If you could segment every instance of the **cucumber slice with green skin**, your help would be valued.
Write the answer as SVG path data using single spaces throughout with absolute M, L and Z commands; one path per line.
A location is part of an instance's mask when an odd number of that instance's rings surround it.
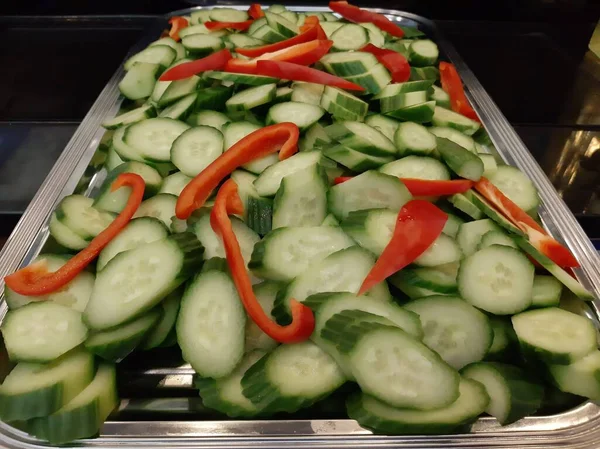
M 398 95 L 407 93 L 424 91 L 427 92 L 432 88 L 433 81 L 427 80 L 421 80 L 417 81 L 410 81 L 401 83 L 397 83 L 391 84 L 385 87 L 381 92 L 371 97 L 375 100 L 379 100 L 388 97 L 393 97 Z
M 498 315 L 506 315 L 518 313 L 528 308 L 531 304 L 534 273 L 534 266 L 523 253 L 516 249 L 506 246 L 494 245 L 478 251 L 464 259 L 458 272 L 458 283 L 460 295 L 469 303 L 487 312 Z
M 101 271 L 108 263 L 111 260 L 120 253 L 140 246 L 144 244 L 152 242 L 166 238 L 169 234 L 168 228 L 158 219 L 151 217 L 142 217 L 131 220 L 127 225 L 99 254 L 97 264 L 96 271 Z
M 232 87 L 220 86 L 216 86 L 202 89 L 198 91 L 198 94 L 195 107 L 195 111 L 210 110 L 221 110 L 225 109 L 226 102 L 232 97 L 233 91 Z
M 192 76 L 192 77 L 181 80 L 167 82 L 161 81 L 157 81 L 153 95 L 153 100 L 157 105 L 158 107 L 163 108 L 171 105 L 189 95 L 196 92 L 200 81 L 199 76 Z M 198 102 L 198 96 L 195 101 Z M 167 83 L 166 87 L 163 83 Z
M 333 118 L 340 121 L 345 120 L 352 120 L 359 121 L 364 119 L 366 112 L 364 114 L 360 114 L 336 103 L 330 96 L 323 95 L 321 99 L 321 105 L 325 110 L 331 114 Z
M 9 309 L 14 310 L 33 302 L 38 301 L 51 302 L 69 307 L 79 312 L 83 312 L 89 300 L 94 283 L 95 277 L 91 272 L 83 271 L 65 286 L 56 292 L 41 296 L 33 297 L 18 294 L 12 290 L 5 284 L 4 289 L 4 297 Z M 35 258 L 35 262 L 45 259 L 48 271 L 55 272 L 60 268 L 69 260 L 69 256 L 48 254 L 42 254 Z
M 513 238 L 519 247 L 530 256 L 539 263 L 566 287 L 579 298 L 585 301 L 593 301 L 595 298 L 593 294 L 589 291 L 568 273 L 543 254 L 539 251 L 527 240 L 523 237 L 519 236 L 513 236 Z
M 177 196 L 169 194 L 162 193 L 154 196 L 142 202 L 142 203 L 134 215 L 134 218 L 147 217 L 151 217 L 160 220 L 163 224 L 169 228 L 171 227 L 172 219 L 175 215 L 175 207 L 177 200 Z
M 440 77 L 439 71 L 437 67 L 430 66 L 428 67 L 411 67 L 410 74 L 410 81 L 429 80 L 433 81 L 437 81 Z
M 325 352 L 312 342 L 307 341 L 291 345 L 282 345 L 253 365 L 244 375 L 241 382 L 243 393 L 253 404 L 266 413 L 285 412 L 291 413 L 301 408 L 309 405 L 327 396 L 341 386 L 346 380 L 341 370 L 333 359 Z
M 277 85 L 274 83 L 253 87 L 239 92 L 226 101 L 225 105 L 228 111 L 242 111 L 249 110 L 268 103 L 272 101 L 275 97 Z
M 448 139 L 437 137 L 437 149 L 445 163 L 449 166 L 451 170 L 459 176 L 474 181 L 478 181 L 483 174 L 484 168 L 483 163 L 477 155 Z
M 268 25 L 286 38 L 290 38 L 298 34 L 299 34 L 299 29 L 295 22 L 293 22 L 280 15 L 273 12 L 266 11 L 265 15 Z
M 404 157 L 380 167 L 379 171 L 388 175 L 401 178 L 410 178 L 432 180 L 450 180 L 450 173 L 444 164 L 436 159 L 430 157 L 413 155 Z
M 364 117 L 368 110 L 368 104 L 364 101 L 353 95 L 340 89 L 326 85 L 321 100 L 321 106 L 334 115 L 336 115 L 336 109 L 330 109 L 328 101 L 332 104 L 344 109 L 359 117 Z M 352 120 L 351 118 L 345 118 L 340 116 L 339 119 Z
M 420 318 L 424 331 L 423 342 L 431 349 L 438 353 L 449 365 L 458 370 L 471 363 L 483 360 L 493 340 L 493 332 L 488 319 L 484 314 L 458 297 L 442 296 L 432 296 L 409 302 L 403 307 L 417 314 Z
M 523 312 L 512 317 L 512 324 L 525 355 L 552 364 L 568 365 L 582 358 L 596 350 L 596 331 L 591 321 L 585 317 L 557 308 L 552 307 Z
M 160 162 L 170 162 L 170 150 L 173 143 L 183 132 L 190 128 L 187 124 L 173 119 L 165 118 L 153 118 L 132 125 L 127 127 L 124 138 L 125 142 L 133 148 L 138 150 L 143 157 L 151 161 Z
M 206 10 L 202 10 L 194 11 L 190 14 L 191 18 L 190 23 L 193 24 L 201 24 L 208 21 L 211 21 L 210 14 L 211 10 Z
M 426 289 L 443 294 L 456 294 L 458 289 L 457 288 L 456 276 L 434 268 L 405 268 L 393 275 L 398 278 L 401 282 L 414 287 Z
M 368 209 L 350 212 L 346 218 L 341 221 L 340 225 L 343 231 L 347 234 L 362 247 L 370 251 L 376 255 L 380 255 L 391 239 L 393 234 L 398 214 L 397 212 L 387 209 Z
M 345 146 L 358 151 L 374 156 L 392 156 L 396 154 L 397 150 L 393 143 L 379 131 L 364 123 L 353 121 L 346 121 L 328 126 L 325 130 L 329 138 L 336 141 Z
M 286 36 L 280 33 L 273 28 L 267 24 L 265 24 L 251 33 L 251 37 L 261 40 L 269 44 L 279 42 L 285 40 Z
M 406 108 L 412 106 L 421 104 L 427 101 L 426 95 L 426 91 L 419 91 L 402 93 L 392 96 L 387 96 L 380 99 L 379 103 L 381 112 L 385 114 Z
M 377 58 L 371 53 L 355 51 L 357 52 L 345 52 L 331 53 L 324 56 L 320 61 L 328 72 L 341 77 L 360 75 L 368 72 L 373 67 L 378 64 Z M 326 28 L 334 27 L 337 29 L 330 32 L 330 35 L 344 25 L 336 23 L 324 27 L 325 32 L 328 33 Z
M 340 224 L 333 214 L 328 214 L 321 224 L 321 227 L 338 227 L 341 225 Z
M 389 163 L 394 159 L 390 156 L 374 156 L 357 151 L 343 145 L 333 144 L 333 145 L 326 147 L 323 151 L 324 156 L 355 172 L 362 172 L 378 168 L 385 164 Z
M 235 47 L 242 48 L 246 48 L 259 46 L 264 45 L 264 41 L 259 40 L 244 34 L 231 34 L 226 37 Z M 255 24 L 258 21 L 254 21 Z
M 135 62 L 125 76 L 120 82 L 118 86 L 120 91 L 123 96 L 131 100 L 139 100 L 147 98 L 152 94 L 157 79 L 163 67 L 158 64 L 139 62 Z
M 522 231 L 505 218 L 505 217 L 495 210 L 493 206 L 483 197 L 478 193 L 472 190 L 471 190 L 462 195 L 479 210 L 480 210 L 482 214 L 493 220 L 493 221 L 512 235 L 525 235 Z
M 596 350 L 576 361 L 568 365 L 549 364 L 548 369 L 554 382 L 561 391 L 574 394 L 588 398 L 594 401 L 600 401 L 600 351 Z
M 477 251 L 478 250 L 494 245 L 500 245 L 512 247 L 517 249 L 517 246 L 512 239 L 505 233 L 499 230 L 490 230 L 483 235 L 477 247 Z
M 164 178 L 163 182 L 160 189 L 158 193 L 161 194 L 169 194 L 179 196 L 181 192 L 185 187 L 192 179 L 192 178 L 180 172 L 176 172 Z
M 239 364 L 232 373 L 225 377 L 219 379 L 205 378 L 196 378 L 195 385 L 199 392 L 204 406 L 218 411 L 232 417 L 246 417 L 255 416 L 260 413 L 260 409 L 247 398 L 244 396 L 241 382 L 243 377 L 250 367 L 265 355 L 264 351 L 257 349 L 246 353 Z
M 319 145 L 319 146 L 331 143 L 331 140 L 326 131 L 324 127 L 319 123 L 314 123 L 306 132 L 304 138 L 304 144 L 305 146 L 304 151 L 311 151 L 315 146 Z
M 92 333 L 85 342 L 85 347 L 91 352 L 108 361 L 114 362 L 118 362 L 122 360 L 137 348 L 152 328 L 160 320 L 160 310 L 154 309 L 134 320 L 114 328 Z
M 491 326 L 493 330 L 494 338 L 486 356 L 486 360 L 494 360 L 501 361 L 509 359 L 517 350 L 513 344 L 519 342 L 512 327 L 511 321 L 508 318 L 492 316 L 489 318 Z
M 92 354 L 82 349 L 76 349 L 47 364 L 18 363 L 11 371 L 0 386 L 0 416 L 3 421 L 19 421 L 44 416 L 48 416 L 68 403 L 82 391 L 91 381 L 94 375 L 94 359 Z
M 275 97 L 273 100 L 274 104 L 283 102 L 292 101 L 293 89 L 290 87 L 280 87 L 278 88 L 277 88 Z M 293 100 L 296 101 L 301 101 L 299 100 Z
M 131 188 L 121 188 L 111 192 L 111 186 L 119 175 L 123 173 L 134 173 L 140 175 L 143 179 L 145 183 L 144 197 L 150 197 L 157 193 L 163 181 L 161 175 L 155 168 L 137 161 L 131 161 L 122 164 L 109 172 L 100 189 L 100 191 L 93 203 L 93 207 L 109 212 L 117 214 L 121 212 L 126 205 L 131 193 Z
M 484 235 L 490 232 L 494 232 L 501 233 L 500 229 L 491 219 L 482 219 L 470 222 L 464 223 L 460 226 L 457 235 L 457 241 L 464 255 L 469 256 L 477 252 L 482 241 Z
M 287 122 L 291 122 L 297 125 L 300 131 L 304 131 L 319 121 L 326 111 L 318 105 L 291 101 L 276 104 L 270 108 L 267 114 L 266 123 L 267 125 Z
M 539 206 L 540 202 L 537 190 L 529 178 L 518 169 L 504 164 L 496 169 L 489 179 L 497 188 L 522 209 L 527 211 L 535 208 Z
M 318 226 L 317 227 L 282 228 L 271 232 L 255 245 L 250 262 L 248 266 L 254 274 L 262 278 L 277 281 L 290 281 L 305 271 L 312 265 L 322 260 L 331 254 L 354 245 L 353 241 L 340 228 Z
M 291 227 L 319 226 L 327 214 L 327 193 L 328 187 L 323 169 L 320 165 L 314 165 L 284 177 L 278 190 L 273 203 L 272 228 Z
M 300 302 L 304 301 L 309 296 L 317 293 L 328 292 L 342 292 L 357 293 L 362 282 L 371 269 L 375 262 L 373 255 L 369 252 L 357 246 L 352 246 L 333 253 L 321 260 L 311 264 L 309 268 L 296 277 L 287 287 L 278 294 L 272 314 L 278 321 L 285 322 L 290 318 L 289 311 L 289 303 L 292 298 Z M 384 282 L 369 291 L 366 295 L 375 298 L 381 298 L 387 300 L 390 294 Z
M 426 123 L 431 121 L 435 105 L 435 101 L 427 101 L 425 102 L 384 112 L 382 111 L 385 115 L 404 121 L 412 121 L 418 123 Z M 405 93 L 400 95 L 406 95 Z
M 82 320 L 81 313 L 69 307 L 52 302 L 45 302 L 41 303 L 31 303 L 7 313 L 0 327 L 8 355 L 10 360 L 16 362 L 22 361 L 43 363 L 51 361 L 66 353 L 80 344 L 86 339 L 88 331 Z
M 187 122 L 192 126 L 210 126 L 222 132 L 224 126 L 232 121 L 225 114 L 215 111 L 205 110 L 199 112 L 195 114 L 193 118 L 193 122 L 190 122 L 191 119 L 189 117 Z
M 142 348 L 146 350 L 158 347 L 165 341 L 172 330 L 174 330 L 181 299 L 182 291 L 176 290 L 167 296 L 160 304 L 161 311 L 159 320 L 150 330 L 145 336 L 143 341 Z
M 248 227 L 260 235 L 264 235 L 271 231 L 272 227 L 273 204 L 273 200 L 259 196 L 253 184 L 257 177 L 256 175 L 240 170 L 236 170 L 231 174 L 231 178 L 235 181 L 238 186 L 238 193 L 244 205 L 244 220 Z
M 210 20 L 214 21 L 227 22 L 240 22 L 248 20 L 248 14 L 244 11 L 232 8 L 214 8 L 209 11 Z
M 268 352 L 277 347 L 279 343 L 264 333 L 252 319 L 247 319 L 245 331 L 245 343 L 244 347 L 246 353 L 256 350 Z M 261 307 L 268 316 L 271 316 L 271 312 L 273 308 L 276 296 L 282 285 L 275 282 L 267 281 L 253 286 L 254 293 Z
M 274 196 L 279 188 L 284 177 L 320 163 L 322 156 L 321 152 L 316 151 L 298 153 L 265 169 L 255 181 L 254 186 L 259 195 L 265 197 Z
M 428 288 L 417 286 L 409 282 L 402 276 L 398 273 L 396 273 L 388 278 L 389 283 L 405 295 L 410 299 L 418 299 L 431 296 L 437 296 L 442 295 L 442 293 Z
M 182 40 L 183 37 L 190 36 L 196 34 L 208 34 L 212 33 L 203 23 L 199 23 L 199 24 L 187 27 L 179 31 L 179 35 Z M 209 17 L 204 21 L 209 21 L 210 19 Z M 213 33 L 216 33 L 219 35 L 219 31 Z
M 345 51 L 358 50 L 366 45 L 369 41 L 367 30 L 359 25 L 355 24 L 344 24 L 330 36 L 333 43 L 333 49 L 337 51 Z
M 213 230 L 210 223 L 210 214 L 206 213 L 194 225 L 193 230 L 198 240 L 204 247 L 204 257 L 206 261 L 213 258 L 225 258 L 225 251 L 222 241 Z M 239 243 L 244 261 L 248 264 L 250 260 L 254 246 L 260 241 L 260 237 L 241 220 L 236 217 L 231 217 L 233 231 L 236 236 Z
M 257 86 L 268 84 L 277 83 L 278 79 L 273 77 L 257 75 L 253 75 L 238 73 L 234 73 L 219 71 L 207 71 L 202 74 L 203 78 L 224 81 L 229 81 L 237 84 Z
M 207 56 L 212 53 L 222 49 L 225 47 L 224 41 L 219 37 L 213 35 L 199 34 L 194 34 L 190 35 L 183 36 L 181 42 L 186 49 L 189 55 L 195 58 L 202 58 Z
M 461 431 L 478 419 L 479 415 L 484 412 L 490 400 L 483 386 L 477 382 L 462 378 L 459 387 L 460 395 L 456 401 L 445 407 L 436 410 L 426 411 L 394 408 L 364 393 L 356 394 L 347 400 L 347 412 L 350 418 L 356 420 L 360 425 L 377 433 L 390 434 L 409 434 L 413 435 L 432 434 L 446 434 Z
M 562 294 L 563 286 L 557 279 L 552 276 L 542 275 L 536 275 L 534 279 L 532 295 L 532 303 L 531 307 L 558 307 L 559 305 Z
M 258 125 L 247 121 L 238 121 L 240 122 L 229 123 L 223 126 L 224 144 L 225 151 L 226 151 L 245 137 L 262 127 Z M 260 174 L 268 167 L 278 162 L 279 160 L 277 154 L 271 154 L 255 160 L 242 166 L 243 168 L 256 174 Z
M 59 205 L 56 211 L 56 216 L 59 221 L 85 240 L 91 240 L 105 229 L 114 219 L 114 214 L 99 210 L 93 207 L 94 200 L 85 196 L 74 194 L 64 198 Z
M 157 116 L 155 108 L 151 105 L 144 105 L 140 107 L 119 115 L 111 119 L 106 120 L 102 124 L 103 127 L 107 129 L 117 129 L 117 128 L 150 118 Z
M 54 413 L 46 417 L 36 418 L 30 421 L 27 426 L 27 431 L 32 434 L 55 445 L 67 443 L 74 440 L 91 437 L 97 434 L 109 415 L 118 405 L 118 395 L 116 385 L 116 374 L 114 364 L 101 364 L 90 384 L 72 400 Z
M 365 124 L 370 126 L 377 130 L 381 133 L 391 141 L 394 142 L 394 136 L 398 127 L 401 123 L 393 119 L 380 114 L 373 114 L 365 118 Z
M 377 64 L 370 69 L 367 73 L 350 77 L 346 77 L 346 79 L 365 88 L 365 92 L 373 94 L 376 94 L 380 92 L 388 85 L 392 82 L 391 76 L 386 67 L 381 64 Z
M 421 39 L 413 41 L 408 50 L 409 61 L 411 66 L 420 67 L 431 66 L 435 64 L 439 56 L 439 51 L 437 46 L 433 41 L 426 39 Z
M 208 262 L 202 272 L 193 279 L 187 287 L 181 302 L 181 306 L 176 325 L 178 343 L 182 350 L 183 357 L 201 377 L 221 378 L 230 375 L 243 357 L 244 349 L 246 315 L 235 286 L 228 273 L 211 267 Z M 227 262 L 220 260 L 226 266 Z
M 436 107 L 433 116 L 431 120 L 434 126 L 445 126 L 456 129 L 467 135 L 471 136 L 481 127 L 480 123 L 476 121 L 450 110 L 437 106 Z
M 484 386 L 490 398 L 489 404 L 485 411 L 490 415 L 495 417 L 501 425 L 507 425 L 527 416 L 534 414 L 541 406 L 544 394 L 544 386 L 537 383 L 528 377 L 527 373 L 518 367 L 505 364 L 490 362 L 479 362 L 468 366 L 460 373 L 465 377 L 478 382 Z
M 124 323 L 150 309 L 193 274 L 201 266 L 204 248 L 192 233 L 182 233 L 140 246 L 120 254 L 109 262 L 97 276 L 92 295 L 84 313 L 84 319 L 93 330 L 104 330 Z
M 135 54 L 126 61 L 124 65 L 125 70 L 129 71 L 137 63 L 147 63 L 156 64 L 167 68 L 175 59 L 177 55 L 176 51 L 168 45 L 152 45 Z
M 472 201 L 471 198 L 463 194 L 455 194 L 448 197 L 449 202 L 457 209 L 462 212 L 471 217 L 472 219 L 477 220 L 483 219 L 485 215 L 481 210 L 474 202 L 475 200 Z
M 419 124 L 411 122 L 405 122 L 399 124 L 394 134 L 394 142 L 400 156 L 403 156 L 411 154 L 422 155 L 427 155 L 432 153 L 437 148 L 436 137 L 423 126 Z
M 312 83 L 304 82 L 294 82 L 292 86 L 291 101 L 296 102 L 306 103 L 316 105 L 320 105 L 322 95 L 324 91 L 325 87 L 324 85 Z
M 124 161 L 120 158 L 115 149 L 113 145 L 111 145 L 108 151 L 105 163 L 105 167 L 107 171 L 111 171 L 119 165 L 121 165 Z
M 418 258 L 413 261 L 415 265 L 426 267 L 434 267 L 460 261 L 463 256 L 463 254 L 459 246 L 455 240 L 448 236 L 442 233 L 438 237 L 427 250 L 421 254 Z
M 129 126 L 123 126 L 115 131 L 113 135 L 112 144 L 115 151 L 117 155 L 123 162 L 128 161 L 137 161 L 145 163 L 149 163 L 141 154 L 137 149 L 130 146 L 124 141 L 125 133 L 128 127 Z
M 384 32 L 378 28 L 375 24 L 366 22 L 368 23 L 360 23 L 361 26 L 367 29 L 368 34 L 370 43 L 378 47 L 383 48 L 385 41 L 385 37 Z
M 450 96 L 443 89 L 435 85 L 432 85 L 433 92 L 428 95 L 428 99 L 436 101 L 436 105 L 438 105 L 447 109 L 451 109 Z
M 407 407 L 422 410 L 430 410 L 447 406 L 458 398 L 458 386 L 460 378 L 457 372 L 443 361 L 437 354 L 401 329 L 376 323 L 363 322 L 350 326 L 333 327 L 335 323 L 330 318 L 321 333 L 323 337 L 337 346 L 341 353 L 345 355 L 354 376 L 362 391 L 395 407 Z
M 185 49 L 183 45 L 169 37 L 165 37 L 153 42 L 149 45 L 149 47 L 153 46 L 162 45 L 168 46 L 175 50 L 176 54 L 175 61 L 181 60 L 181 59 L 185 58 L 186 54 Z
M 469 136 L 453 128 L 445 127 L 434 126 L 427 129 L 436 136 L 447 139 L 474 153 L 476 152 L 475 141 Z
M 498 164 L 495 157 L 490 154 L 480 153 L 478 154 L 484 165 L 484 171 L 483 176 L 488 178 L 493 175 L 493 173 L 498 169 Z
M 197 100 L 197 93 L 191 93 L 182 98 L 176 102 L 170 105 L 161 111 L 157 116 L 163 118 L 168 118 L 178 120 L 185 120 L 190 114 Z
M 447 221 L 442 231 L 445 234 L 452 238 L 456 238 L 461 225 L 466 222 L 461 218 L 451 213 L 447 213 L 448 217 Z
M 336 31 L 345 24 L 340 21 L 335 22 L 328 22 L 320 23 L 320 25 L 327 37 L 327 39 L 331 40 L 331 35 Z M 323 63 L 323 59 L 337 53 L 332 53 L 324 56 L 319 62 Z M 334 74 L 333 70 L 324 64 L 327 71 Z M 359 53 L 357 52 L 350 52 L 353 53 Z M 359 67 L 358 70 L 362 70 Z M 342 53 L 344 52 L 340 52 L 340 54 Z
M 329 190 L 328 196 L 329 210 L 339 219 L 343 219 L 347 217 L 349 213 L 353 211 L 377 208 L 387 208 L 398 212 L 412 197 L 405 185 L 398 179 L 392 176 L 374 171 L 367 171 L 341 184 L 334 186 Z
M 190 177 L 195 177 L 222 154 L 224 149 L 224 143 L 223 134 L 218 130 L 209 126 L 198 126 L 185 131 L 175 139 L 170 149 L 172 162 L 182 173 Z

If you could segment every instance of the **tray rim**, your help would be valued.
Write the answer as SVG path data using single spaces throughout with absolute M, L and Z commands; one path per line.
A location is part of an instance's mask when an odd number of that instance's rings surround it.
M 390 436 L 374 435 L 362 428 L 353 420 L 221 421 L 107 421 L 99 438 L 81 441 L 83 447 L 118 447 L 134 446 L 182 448 L 193 447 L 207 447 L 249 448 L 258 445 L 267 448 L 307 447 L 314 448 L 369 447 L 427 447 L 433 445 L 513 447 L 517 445 L 531 447 L 548 447 L 552 445 L 591 447 L 600 430 L 600 407 L 589 401 L 562 414 L 527 418 L 502 428 L 493 418 L 482 418 L 474 426 L 472 433 L 459 435 L 423 436 Z M 404 18 L 426 27 L 439 46 L 442 54 L 455 65 L 463 80 L 467 97 L 473 104 L 501 157 L 527 174 L 537 187 L 543 204 L 540 214 L 546 228 L 569 247 L 582 265 L 577 275 L 585 286 L 600 297 L 600 258 L 588 237 L 515 131 L 451 44 L 445 39 L 432 21 L 416 14 L 393 9 L 367 8 L 401 22 Z M 105 118 L 114 116 L 120 104 L 118 83 L 124 72 L 122 63 L 108 82 L 72 137 L 29 205 L 0 253 L 0 290 L 4 285 L 2 277 L 34 259 L 48 236 L 47 221 L 61 198 L 73 192 L 84 173 L 105 131 L 100 125 Z M 0 444 L 6 448 L 50 446 L 0 421 Z M 166 18 L 216 6 L 211 0 L 210 4 L 182 9 L 156 18 L 156 24 L 151 26 L 140 41 L 129 51 L 128 56 L 157 38 Z M 308 6 L 288 6 L 293 11 L 327 11 L 328 7 Z M 7 308 L 4 300 L 0 304 L 0 320 L 4 318 Z M 600 315 L 597 299 L 591 305 L 596 317 Z M 249 5 L 218 5 L 245 10 Z M 304 434 L 298 428 L 305 427 Z

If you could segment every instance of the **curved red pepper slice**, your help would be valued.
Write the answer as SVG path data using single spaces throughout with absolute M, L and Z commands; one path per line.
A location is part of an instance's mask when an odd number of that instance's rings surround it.
M 442 232 L 448 216 L 436 206 L 426 200 L 412 200 L 403 206 L 398 215 L 392 238 L 363 282 L 358 294 L 361 295 L 393 274 L 410 264 L 432 245 Z
M 480 122 L 479 118 L 467 99 L 464 92 L 462 81 L 454 65 L 443 61 L 439 63 L 440 79 L 443 90 L 447 92 L 450 97 L 450 99 L 452 110 L 473 120 Z
M 400 38 L 404 37 L 404 33 L 401 28 L 382 14 L 371 12 L 350 4 L 346 1 L 329 1 L 329 8 L 348 20 L 357 23 L 363 23 L 367 22 L 375 24 L 379 28 L 395 37 Z
M 131 173 L 123 173 L 117 177 L 111 186 L 111 191 L 127 186 L 132 190 L 127 203 L 123 210 L 108 227 L 94 238 L 87 247 L 72 258 L 57 271 L 52 273 L 48 271 L 46 261 L 42 260 L 24 268 L 4 278 L 6 285 L 19 294 L 30 296 L 42 296 L 59 290 L 71 281 L 89 265 L 106 245 L 112 241 L 129 222 L 137 210 L 143 199 L 145 183 L 141 176 Z
M 188 20 L 186 18 L 178 16 L 174 16 L 169 19 L 168 23 L 171 24 L 171 28 L 169 32 L 169 36 L 176 41 L 180 40 L 179 32 L 183 29 L 189 26 Z
M 258 19 L 264 17 L 265 15 L 263 11 L 262 10 L 261 5 L 257 3 L 254 3 L 250 5 L 248 12 L 249 16 L 254 19 Z
M 570 251 L 550 236 L 537 222 L 505 195 L 494 185 L 487 178 L 483 177 L 474 185 L 476 190 L 512 223 L 524 232 L 533 246 L 558 265 L 564 268 L 575 268 L 580 266 L 578 262 Z
M 248 274 L 238 241 L 233 230 L 228 213 L 239 214 L 243 213 L 243 206 L 237 191 L 237 186 L 233 180 L 229 179 L 219 189 L 210 218 L 212 228 L 222 239 L 229 268 L 238 293 L 246 311 L 251 319 L 256 323 L 261 330 L 275 340 L 281 343 L 296 343 L 307 340 L 313 332 L 315 323 L 314 316 L 310 308 L 293 299 L 291 301 L 292 322 L 286 326 L 280 326 L 265 313 L 253 292 L 250 278 Z
M 309 16 L 305 18 L 304 24 L 299 27 L 301 33 L 304 33 L 312 28 L 316 28 L 317 32 L 317 39 L 324 40 L 328 39 L 326 34 L 320 25 L 320 22 L 317 16 Z
M 275 77 L 277 78 L 295 81 L 302 81 L 326 85 L 349 90 L 365 91 L 364 87 L 356 84 L 344 79 L 316 69 L 293 63 L 278 61 L 260 60 L 257 64 L 256 74 Z
M 299 128 L 293 123 L 286 122 L 265 127 L 253 132 L 239 141 L 221 155 L 187 184 L 181 193 L 176 204 L 176 216 L 181 219 L 187 219 L 194 211 L 202 206 L 210 194 L 226 176 L 242 165 L 275 152 L 279 150 L 279 159 L 283 160 L 294 154 L 297 150 L 297 144 L 299 136 Z
M 412 195 L 417 196 L 445 196 L 460 193 L 464 193 L 474 186 L 474 181 L 459 179 L 461 180 L 448 180 L 444 181 L 436 180 L 431 180 L 408 178 L 399 178 L 405 185 Z M 351 179 L 353 177 L 338 177 L 333 180 L 335 185 L 339 184 Z
M 319 39 L 318 27 L 312 26 L 304 32 L 286 40 L 271 44 L 249 48 L 236 48 L 236 53 L 252 58 L 260 56 L 266 53 L 270 53 L 291 47 L 291 46 L 315 40 Z
M 232 57 L 228 49 L 223 49 L 212 54 L 204 58 L 180 64 L 171 68 L 162 74 L 159 79 L 161 81 L 174 81 L 188 78 L 192 76 L 205 71 L 222 69 Z
M 234 29 L 240 31 L 246 31 L 252 24 L 255 20 L 248 20 L 241 22 L 227 22 L 209 21 L 204 23 L 207 29 L 211 31 L 215 31 L 225 29 Z
M 371 53 L 376 57 L 378 61 L 388 69 L 394 83 L 400 83 L 408 81 L 410 77 L 410 66 L 405 56 L 392 50 L 386 49 L 382 49 L 370 43 L 359 50 L 361 51 Z

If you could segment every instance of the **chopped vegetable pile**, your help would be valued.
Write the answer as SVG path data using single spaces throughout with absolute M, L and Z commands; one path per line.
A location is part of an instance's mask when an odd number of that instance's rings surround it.
M 5 298 L 10 309 L 0 327 L 10 360 L 17 363 L 0 387 L 0 420 L 18 423 L 36 437 L 58 444 L 95 435 L 118 402 L 114 366 L 134 351 L 176 346 L 198 375 L 196 385 L 205 406 L 234 418 L 268 417 L 279 412 L 292 413 L 347 390 L 345 414 L 373 432 L 392 434 L 450 433 L 460 431 L 485 413 L 506 425 L 573 396 L 600 400 L 600 358 L 596 330 L 588 318 L 572 311 L 574 302 L 595 299 L 571 274 L 579 265 L 570 251 L 546 232 L 538 219 L 539 196 L 528 176 L 489 153 L 491 143 L 467 97 L 455 66 L 440 59 L 437 45 L 416 28 L 400 27 L 385 16 L 334 0 L 330 12 L 297 13 L 275 4 L 264 10 L 256 3 L 247 11 L 229 8 L 199 9 L 187 17 L 172 17 L 163 37 L 127 60 L 119 88 L 125 100 L 121 114 L 104 122 L 106 179 L 94 199 L 75 194 L 64 198 L 52 215 L 48 227 L 55 242 L 74 255 L 41 254 L 33 264 L 5 277 Z

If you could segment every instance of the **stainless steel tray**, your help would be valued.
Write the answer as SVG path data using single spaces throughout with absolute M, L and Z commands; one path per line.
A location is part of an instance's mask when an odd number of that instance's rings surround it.
M 104 426 L 99 438 L 78 443 L 76 447 L 124 448 L 128 447 L 201 448 L 361 448 L 483 447 L 600 447 L 600 407 L 589 401 L 561 414 L 529 417 L 503 428 L 492 418 L 480 418 L 468 434 L 443 436 L 389 436 L 373 435 L 353 421 L 339 416 L 323 407 L 314 407 L 299 414 L 282 416 L 271 420 L 249 421 L 225 419 L 204 408 L 192 386 L 192 372 L 173 351 L 135 354 L 119 365 L 119 379 L 122 401 L 119 409 Z M 600 297 L 600 259 L 583 230 L 508 122 L 451 45 L 441 35 L 431 21 L 410 13 L 385 9 L 373 9 L 404 25 L 417 26 L 438 43 L 443 57 L 455 64 L 465 83 L 468 96 L 482 120 L 494 144 L 494 149 L 507 163 L 517 166 L 527 174 L 539 190 L 543 203 L 540 214 L 547 229 L 570 248 L 583 267 L 576 273 L 584 285 Z M 99 124 L 116 113 L 120 103 L 117 85 L 124 72 L 121 66 L 105 87 L 42 185 L 0 253 L 0 289 L 4 276 L 29 263 L 42 249 L 48 237 L 47 222 L 52 211 L 61 199 L 75 190 L 89 194 L 99 187 L 106 173 L 90 165 L 104 131 Z M 0 421 L 0 446 L 8 448 L 32 448 L 49 446 Z M 167 21 L 163 17 L 131 52 L 137 51 L 157 38 Z M 597 303 L 590 303 L 585 312 L 598 324 L 599 311 Z M 8 370 L 6 352 L 0 347 L 0 375 Z M 323 11 L 327 8 L 297 6 L 289 8 L 298 11 Z M 189 8 L 170 15 L 185 15 L 200 8 Z M 7 307 L 3 300 L 0 304 L 0 320 L 4 317 Z M 239 5 L 238 9 L 247 9 L 249 5 Z

